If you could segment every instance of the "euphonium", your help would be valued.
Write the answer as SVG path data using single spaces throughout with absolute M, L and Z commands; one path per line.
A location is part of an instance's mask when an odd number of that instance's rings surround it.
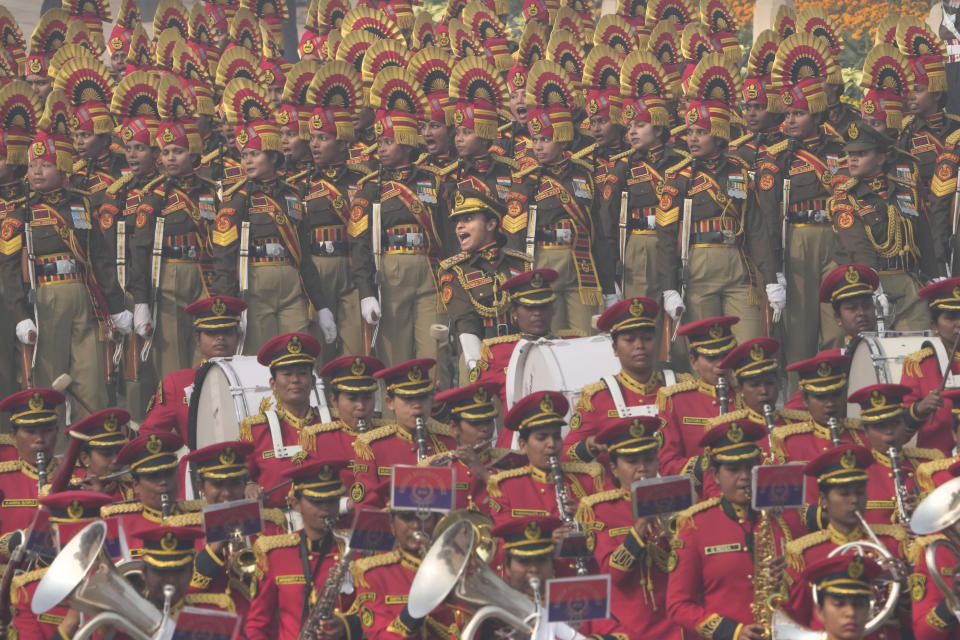
M 960 493 L 960 478 L 953 478 L 938 487 L 919 503 L 910 518 L 910 528 L 918 535 L 942 534 L 943 538 L 933 539 L 926 547 L 924 560 L 931 578 L 941 592 L 948 607 L 955 616 L 960 614 L 960 600 L 943 576 L 943 572 L 937 562 L 936 555 L 940 547 L 944 546 L 954 558 L 960 558 L 960 502 L 957 498 Z
M 766 510 L 761 510 L 760 520 L 754 533 L 754 560 L 753 579 L 754 596 L 751 608 L 755 623 L 763 626 L 769 635 L 771 627 L 773 614 L 780 602 L 781 596 L 781 574 L 775 574 L 772 566 L 778 555 L 769 516 Z
M 894 478 L 895 491 L 894 500 L 896 505 L 897 515 L 901 524 L 906 524 L 909 520 L 907 509 L 908 494 L 901 465 L 899 452 L 895 447 L 891 446 L 887 450 L 887 454 L 890 459 L 891 470 Z
M 417 459 L 418 463 L 427 458 L 426 424 L 424 420 L 421 416 L 417 416 L 415 424 L 415 436 L 417 447 Z

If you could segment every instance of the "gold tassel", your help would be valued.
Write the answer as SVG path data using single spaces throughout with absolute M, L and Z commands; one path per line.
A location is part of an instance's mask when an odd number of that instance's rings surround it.
M 240 441 L 253 442 L 252 431 L 252 427 L 250 421 L 245 420 L 241 423 L 240 430 Z
M 309 427 L 307 427 L 299 430 L 299 444 L 304 451 L 315 452 L 316 450 L 316 441 L 317 437 L 315 432 Z
M 366 460 L 372 460 L 375 458 L 371 448 L 368 443 L 359 438 L 353 441 L 353 448 L 359 459 Z

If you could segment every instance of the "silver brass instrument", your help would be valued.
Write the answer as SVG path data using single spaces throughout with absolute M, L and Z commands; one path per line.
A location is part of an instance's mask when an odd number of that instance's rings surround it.
M 317 601 L 311 608 L 306 619 L 303 623 L 297 640 L 317 640 L 319 636 L 318 631 L 323 623 L 333 618 L 338 598 L 342 590 L 343 583 L 353 562 L 353 555 L 348 545 L 344 550 L 339 560 L 330 570 L 319 593 Z M 334 535 L 333 531 L 334 521 L 329 527 L 330 535 Z
M 764 403 L 762 409 L 765 423 L 768 435 L 768 442 L 771 460 L 773 463 L 777 463 L 776 457 L 773 451 L 772 433 L 775 427 L 775 419 L 772 406 L 768 403 Z
M 161 496 L 161 516 L 164 521 L 171 516 L 171 503 L 169 495 L 170 494 L 164 493 Z
M 359 417 L 356 422 L 356 429 L 357 433 L 363 433 L 367 432 L 369 428 L 366 421 L 363 417 Z
M 448 512 L 435 525 L 433 533 L 435 538 L 439 538 L 447 528 L 460 521 L 467 520 L 473 524 L 476 535 L 476 540 L 474 546 L 474 552 L 484 562 L 489 564 L 496 556 L 499 544 L 499 538 L 492 536 L 493 520 L 489 515 L 467 509 L 461 509 Z
M 35 460 L 37 469 L 38 481 L 38 493 L 47 483 L 47 463 L 45 451 L 38 450 L 35 455 Z
M 557 455 L 552 455 L 548 457 L 551 475 L 553 479 L 559 514 L 560 518 L 568 525 L 573 525 L 577 531 L 581 531 L 580 525 L 572 515 L 567 512 L 566 508 L 569 498 L 567 490 L 563 480 L 562 472 Z M 575 560 L 577 575 L 586 575 L 587 569 L 584 558 L 579 557 Z
M 410 588 L 407 606 L 409 614 L 415 618 L 423 618 L 445 601 L 474 613 L 470 621 L 464 628 L 460 636 L 461 640 L 473 640 L 486 619 L 495 618 L 516 629 L 527 637 L 534 637 L 539 629 L 540 610 L 535 603 L 505 582 L 477 556 L 474 550 L 477 534 L 474 525 L 465 519 L 451 524 L 434 542 L 421 564 Z
M 421 416 L 417 416 L 415 424 L 415 435 L 417 447 L 417 459 L 418 463 L 427 458 L 426 424 L 424 420 Z
M 539 607 L 543 606 L 542 605 L 541 590 L 541 580 L 537 577 L 532 577 L 528 579 L 528 583 L 532 594 L 533 594 L 534 603 Z
M 940 532 L 944 537 L 932 540 L 926 547 L 925 561 L 931 578 L 940 590 L 948 606 L 955 616 L 960 616 L 960 599 L 954 593 L 953 589 L 945 580 L 936 559 L 937 552 L 942 545 L 955 557 L 960 559 L 960 476 L 940 485 L 918 504 L 910 519 L 910 527 L 917 535 L 928 535 Z
M 433 457 L 430 461 L 429 466 L 442 466 L 456 459 L 456 451 L 450 451 Z M 489 447 L 491 443 L 491 439 L 485 439 L 473 445 L 472 450 L 475 452 L 479 452 Z
M 128 635 L 135 640 L 153 640 L 162 636 L 165 619 L 162 612 L 141 596 L 115 567 L 103 550 L 107 529 L 105 521 L 99 520 L 88 525 L 72 538 L 56 557 L 38 585 L 31 603 L 32 612 L 38 616 L 63 603 L 91 617 L 74 633 L 73 640 L 89 640 L 101 627 L 110 626 Z
M 841 442 L 840 437 L 839 423 L 836 417 L 830 416 L 827 421 L 827 424 L 829 431 L 831 441 L 833 446 L 840 446 Z
M 257 569 L 257 561 L 251 545 L 249 537 L 243 536 L 238 528 L 233 533 L 227 543 L 228 572 L 230 587 L 244 594 L 250 594 L 252 582 Z
M 729 400 L 727 392 L 728 390 L 728 386 L 724 375 L 719 375 L 715 387 L 715 389 L 719 404 L 719 413 L 722 415 L 729 412 Z
M 904 478 L 899 452 L 895 447 L 891 446 L 887 450 L 887 454 L 890 459 L 891 470 L 894 478 L 895 492 L 894 498 L 896 506 L 898 519 L 902 523 L 906 523 L 910 520 L 907 510 L 908 493 Z

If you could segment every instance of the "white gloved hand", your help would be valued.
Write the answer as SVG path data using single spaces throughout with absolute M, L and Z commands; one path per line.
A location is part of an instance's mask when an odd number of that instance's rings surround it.
M 477 335 L 466 333 L 459 335 L 459 340 L 468 370 L 472 370 L 480 359 L 482 346 L 481 340 Z
M 117 332 L 122 336 L 130 335 L 133 327 L 133 315 L 129 310 L 124 310 L 115 314 L 111 314 L 111 319 Z
M 316 316 L 318 325 L 322 333 L 324 341 L 329 344 L 334 342 L 337 337 L 337 328 L 335 319 L 330 309 L 326 308 L 322 308 L 317 311 Z
M 664 309 L 669 316 L 675 321 L 679 319 L 680 315 L 685 309 L 682 297 L 678 291 L 674 290 L 667 290 L 663 292 Z
M 381 315 L 381 311 L 379 303 L 376 297 L 371 296 L 363 298 L 360 302 L 361 306 L 361 314 L 364 320 L 367 324 L 374 325 L 378 323 Z
M 877 287 L 873 295 L 874 297 L 875 304 L 879 305 L 882 314 L 884 318 L 889 317 L 891 312 L 889 300 L 883 291 L 882 284 Z
M 19 322 L 15 328 L 15 333 L 22 344 L 35 344 L 38 331 L 36 326 L 33 320 L 28 318 Z M 31 338 L 31 333 L 33 334 Z
M 777 282 L 785 288 L 787 283 L 786 284 L 785 274 L 782 272 L 777 272 L 776 275 Z
M 605 310 L 609 308 L 621 300 L 621 296 L 616 293 L 612 294 L 603 294 L 603 309 Z
M 779 322 L 786 303 L 786 287 L 778 282 L 765 285 L 765 289 L 769 305 L 773 312 L 773 322 Z
M 137 303 L 134 307 L 133 320 L 134 330 L 140 337 L 145 338 L 149 335 L 151 328 L 151 317 L 148 303 Z

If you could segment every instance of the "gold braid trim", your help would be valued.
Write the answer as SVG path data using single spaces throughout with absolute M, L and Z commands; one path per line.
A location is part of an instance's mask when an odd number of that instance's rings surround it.
M 143 505 L 139 502 L 132 502 L 134 503 L 116 504 L 106 505 L 102 506 L 100 514 L 103 519 L 114 515 L 143 512 Z
M 244 187 L 248 178 L 245 177 L 233 184 L 223 191 L 221 198 L 221 201 L 225 201 L 229 197 L 230 197 L 243 187 Z
M 481 304 L 472 294 L 467 296 L 470 300 L 473 307 L 477 314 L 484 318 L 495 318 L 501 314 L 509 303 L 509 292 L 505 292 L 501 288 L 503 284 L 507 279 L 506 275 L 500 271 L 496 271 L 492 274 L 493 284 L 493 298 L 491 307 Z M 469 291 L 468 283 L 463 269 L 458 265 L 451 265 L 450 270 L 456 275 L 457 279 L 464 291 Z
M 600 380 L 589 384 L 583 387 L 577 404 L 575 408 L 583 411 L 592 412 L 594 408 L 593 406 L 592 399 L 593 395 L 607 388 L 606 384 L 604 380 Z
M 265 415 L 263 413 L 245 417 L 240 426 L 240 441 L 253 442 L 252 430 L 253 426 L 261 424 L 266 424 L 267 420 Z
M 581 523 L 586 524 L 594 522 L 596 518 L 594 511 L 594 507 L 598 504 L 605 502 L 614 502 L 630 494 L 625 489 L 612 489 L 587 496 L 583 498 L 579 504 L 575 517 Z
M 926 548 L 929 544 L 938 539 L 945 539 L 944 534 L 930 534 L 932 535 L 923 536 L 916 538 L 908 548 L 904 559 L 912 565 L 916 565 L 924 561 L 924 557 Z
M 923 376 L 920 366 L 923 360 L 934 355 L 934 351 L 932 347 L 926 347 L 916 352 L 912 353 L 905 358 L 903 362 L 903 373 L 918 379 Z
M 278 508 L 263 508 L 263 521 L 270 522 L 279 527 L 282 531 L 286 531 L 287 525 L 286 519 L 282 510 Z
M 484 339 L 482 343 L 481 352 L 482 357 L 487 361 L 491 360 L 493 356 L 490 347 L 497 344 L 501 344 L 509 342 L 517 342 L 522 336 L 518 333 Z
M 932 491 L 935 487 L 932 477 L 934 473 L 948 469 L 958 458 L 954 457 L 950 458 L 942 457 L 941 458 L 922 463 L 916 467 L 915 474 L 916 481 L 924 492 Z
M 11 590 L 11 604 L 18 605 L 21 601 L 21 597 L 26 597 L 27 595 L 25 588 L 30 583 L 40 580 L 46 574 L 47 567 L 36 569 L 13 577 L 10 588 Z
M 828 530 L 821 530 L 816 532 L 802 536 L 787 543 L 785 550 L 785 557 L 787 566 L 798 572 L 802 572 L 805 567 L 805 562 L 803 558 L 803 551 L 809 548 L 827 541 L 831 538 Z
M 318 434 L 340 431 L 345 424 L 341 420 L 337 419 L 331 422 L 319 424 L 313 424 L 299 430 L 299 444 L 305 451 L 316 452 L 316 442 Z
M 692 517 L 701 512 L 720 504 L 720 497 L 715 497 L 700 502 L 677 514 L 676 519 L 676 531 L 679 532 L 685 525 L 694 526 Z
M 782 417 L 793 422 L 805 422 L 811 419 L 810 413 L 804 410 L 790 409 L 781 409 L 777 411 Z
M 657 408 L 662 411 L 666 409 L 668 400 L 675 394 L 694 390 L 698 388 L 698 381 L 692 378 L 691 379 L 676 383 L 676 384 L 659 388 L 656 400 Z
M 400 562 L 400 555 L 399 551 L 395 550 L 390 552 L 378 553 L 368 557 L 359 558 L 353 562 L 351 569 L 354 579 L 356 585 L 365 588 L 371 587 L 363 575 L 368 571 L 378 567 L 394 564 Z
M 915 462 L 915 466 L 917 461 L 921 461 L 925 462 L 944 458 L 943 454 L 940 450 L 931 448 L 903 447 L 902 454 Z
M 262 571 L 266 572 L 269 570 L 268 555 L 270 551 L 281 548 L 297 546 L 300 541 L 300 533 L 294 533 L 282 534 L 271 536 L 260 536 L 253 545 L 254 552 Z
M 395 434 L 395 429 L 396 425 L 392 424 L 377 428 L 359 435 L 353 442 L 353 448 L 359 459 L 366 460 L 373 460 L 375 457 L 370 446 L 374 441 L 388 437 Z
M 487 487 L 488 494 L 492 497 L 502 497 L 503 493 L 499 486 L 502 481 L 508 479 L 527 475 L 530 471 L 530 464 L 524 466 L 491 474 L 488 480 Z
M 589 476 L 594 482 L 594 491 L 590 493 L 595 493 L 603 490 L 603 466 L 596 462 L 563 462 L 560 464 L 562 473 L 584 474 Z M 587 493 L 581 486 L 578 478 L 572 478 L 573 482 L 573 489 L 576 494 L 579 488 L 583 495 L 575 496 L 579 499 L 586 497 Z
M 202 512 L 191 512 L 182 514 L 174 515 L 168 518 L 164 522 L 164 526 L 202 526 L 203 523 Z
M 231 597 L 225 593 L 190 593 L 185 596 L 184 601 L 186 605 L 213 605 L 231 613 L 236 613 L 236 609 L 233 601 Z
M 13 460 L 2 462 L 0 462 L 0 473 L 5 473 L 19 471 L 21 470 L 21 464 L 19 459 L 17 460 Z

